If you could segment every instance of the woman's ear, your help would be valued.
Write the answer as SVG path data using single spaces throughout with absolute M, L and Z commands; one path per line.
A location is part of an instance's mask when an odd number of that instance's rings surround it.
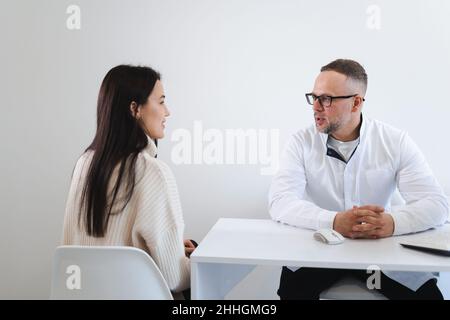
M 130 105 L 130 112 L 133 117 L 138 120 L 139 120 L 141 116 L 140 113 L 140 108 L 136 102 L 134 101 L 132 101 Z

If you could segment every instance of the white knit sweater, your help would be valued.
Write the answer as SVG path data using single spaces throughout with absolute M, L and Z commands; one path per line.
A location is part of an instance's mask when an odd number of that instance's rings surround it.
M 80 211 L 80 202 L 81 192 L 85 182 L 87 171 L 93 155 L 93 151 L 89 151 L 83 154 L 78 161 L 74 170 L 66 207 L 63 229 L 63 245 L 98 245 L 131 246 L 143 249 L 152 257 L 160 269 L 170 288 L 173 292 L 179 292 L 189 287 L 190 273 L 190 267 L 189 260 L 185 255 L 183 240 L 184 222 L 175 179 L 169 167 L 161 161 L 155 158 L 156 152 L 156 145 L 150 138 L 148 145 L 138 156 L 136 163 L 136 185 L 131 199 L 122 212 L 110 216 L 105 236 L 100 238 L 88 236 L 83 219 L 78 225 L 78 216 Z M 117 167 L 110 181 L 110 191 L 117 176 Z M 119 199 L 124 196 L 124 192 L 120 188 L 117 198 Z

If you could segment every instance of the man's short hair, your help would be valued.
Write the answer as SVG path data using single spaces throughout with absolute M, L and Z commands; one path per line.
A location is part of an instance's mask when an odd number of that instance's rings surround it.
M 359 82 L 363 85 L 364 94 L 367 88 L 368 78 L 365 70 L 362 65 L 355 61 L 350 59 L 337 59 L 326 65 L 321 68 L 320 72 L 327 71 L 334 71 L 343 74 L 352 79 Z

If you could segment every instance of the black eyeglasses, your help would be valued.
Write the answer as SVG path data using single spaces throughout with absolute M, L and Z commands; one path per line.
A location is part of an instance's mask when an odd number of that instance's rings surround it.
M 315 94 L 311 93 L 306 93 L 305 96 L 308 104 L 313 105 L 314 101 L 318 100 L 321 106 L 325 108 L 327 108 L 331 106 L 333 99 L 345 99 L 355 97 L 359 95 L 357 94 L 350 95 L 344 96 L 332 96 L 324 95 L 316 96 Z M 362 98 L 363 102 L 364 101 L 366 99 Z

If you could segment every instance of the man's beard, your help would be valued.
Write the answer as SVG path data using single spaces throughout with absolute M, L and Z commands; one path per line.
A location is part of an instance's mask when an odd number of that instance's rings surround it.
M 327 127 L 323 129 L 323 133 L 328 134 L 328 135 L 333 133 L 337 131 L 340 127 L 340 123 L 338 122 L 334 122 L 336 123 L 330 123 Z

